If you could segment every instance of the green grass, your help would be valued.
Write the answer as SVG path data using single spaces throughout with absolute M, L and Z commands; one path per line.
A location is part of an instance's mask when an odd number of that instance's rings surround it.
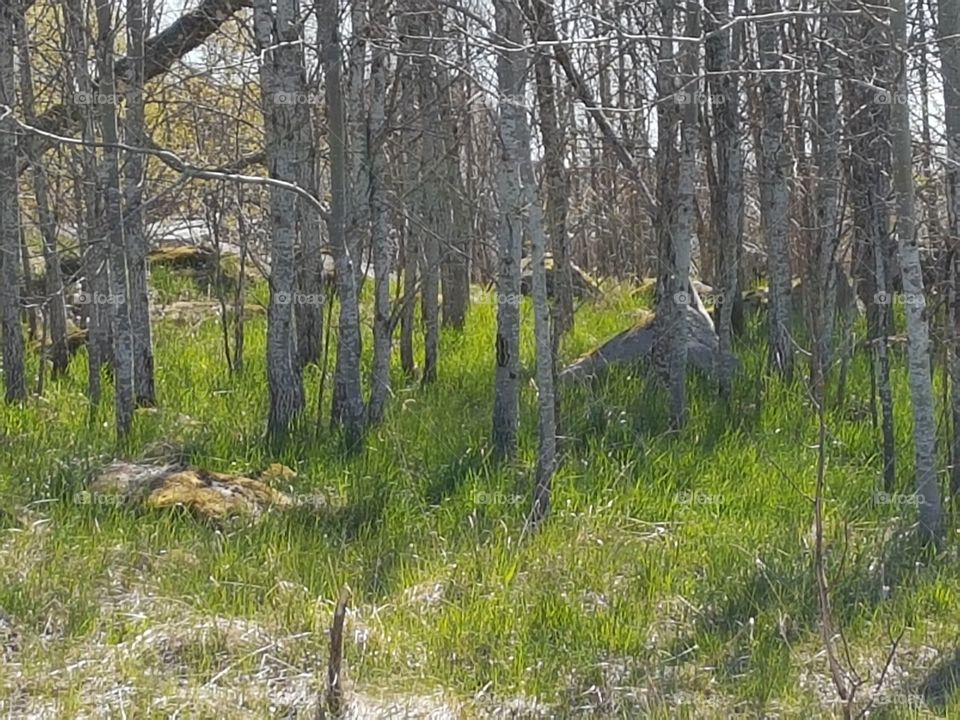
M 359 455 L 347 455 L 325 424 L 314 433 L 319 371 L 306 372 L 309 417 L 280 454 L 269 454 L 263 438 L 266 409 L 263 318 L 249 321 L 243 375 L 228 375 L 214 318 L 192 327 L 160 323 L 155 329 L 159 410 L 138 412 L 128 456 L 178 456 L 207 469 L 250 473 L 276 460 L 298 470 L 290 493 L 322 492 L 335 500 L 327 509 L 269 513 L 256 522 L 215 527 L 175 513 L 148 513 L 73 501 L 92 471 L 117 456 L 108 395 L 91 423 L 84 395 L 86 371 L 81 353 L 66 376 L 22 408 L 0 407 L 0 606 L 17 634 L 16 650 L 3 655 L 4 625 L 0 619 L 0 710 L 15 717 L 47 708 L 51 716 L 169 717 L 278 717 L 322 685 L 332 604 L 344 584 L 353 590 L 345 663 L 353 697 L 418 698 L 459 708 L 453 717 L 478 717 L 514 702 L 517 717 L 831 717 L 836 712 L 818 632 L 811 558 L 811 504 L 817 454 L 815 413 L 801 383 L 788 387 L 764 374 L 763 329 L 754 321 L 737 349 L 744 366 L 729 407 L 722 406 L 709 382 L 690 379 L 690 424 L 678 435 L 669 435 L 663 394 L 638 371 L 618 370 L 590 386 L 565 389 L 561 403 L 562 453 L 550 520 L 536 536 L 523 536 L 536 456 L 535 389 L 524 382 L 520 454 L 515 462 L 498 466 L 490 457 L 495 302 L 476 290 L 467 329 L 443 335 L 438 383 L 424 389 L 405 380 L 397 366 L 389 414 Z M 836 614 L 858 670 L 875 683 L 896 633 L 904 633 L 878 709 L 881 717 L 949 716 L 960 712 L 950 679 L 960 617 L 960 571 L 952 522 L 946 555 L 918 565 L 909 530 L 913 508 L 874 502 L 880 476 L 879 441 L 866 413 L 870 371 L 864 356 L 851 365 L 846 401 L 831 410 L 826 510 L 830 577 Z M 611 288 L 604 300 L 583 306 L 562 353 L 569 360 L 625 327 L 641 307 L 625 288 Z M 909 398 L 902 358 L 894 372 L 900 492 L 909 493 L 911 458 Z M 524 378 L 532 373 L 532 312 L 524 305 Z M 158 277 L 165 298 L 189 292 L 180 279 Z

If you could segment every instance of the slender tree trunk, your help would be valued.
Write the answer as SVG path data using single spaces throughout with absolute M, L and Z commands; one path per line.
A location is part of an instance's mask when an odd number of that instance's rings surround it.
M 815 221 L 816 249 L 814 316 L 813 333 L 814 337 L 813 376 L 826 378 L 833 359 L 833 340 L 837 293 L 837 250 L 839 238 L 838 217 L 839 208 L 838 155 L 839 127 L 837 107 L 836 81 L 839 75 L 836 45 L 838 40 L 834 20 L 830 17 L 831 9 L 824 8 L 820 19 L 823 36 L 818 43 L 818 73 L 816 79 L 816 146 L 815 156 L 817 168 Z
M 367 0 L 350 0 L 351 34 L 348 53 L 346 91 L 344 101 L 344 110 L 346 135 L 347 175 L 346 239 L 355 274 L 358 292 L 365 279 L 364 252 L 368 224 L 369 194 L 368 182 L 369 174 L 367 159 L 367 119 L 365 87 L 367 35 L 369 24 L 367 16 Z
M 45 324 L 48 328 L 51 340 L 49 351 L 55 378 L 61 376 L 66 372 L 69 360 L 66 333 L 66 309 L 63 282 L 56 236 L 56 216 L 51 207 L 48 187 L 47 168 L 43 158 L 32 151 L 32 144 L 26 142 L 28 157 L 33 173 L 33 182 L 41 235 L 45 268 Z M 18 19 L 19 23 L 17 40 L 19 45 L 21 102 L 25 123 L 35 125 L 36 117 L 30 48 L 25 18 L 21 13 Z
M 875 428 L 878 424 L 875 397 L 879 396 L 881 430 L 883 449 L 883 487 L 886 492 L 893 492 L 895 487 L 895 458 L 896 454 L 888 336 L 891 301 L 890 271 L 886 249 L 890 239 L 890 176 L 892 172 L 889 143 L 889 102 L 882 102 L 882 94 L 853 79 L 847 81 L 844 92 L 847 113 L 846 132 L 850 139 L 850 157 L 847 163 L 849 179 L 849 198 L 853 235 L 853 273 L 859 294 L 867 312 L 867 338 L 871 353 L 872 385 L 871 405 Z M 852 53 L 842 68 L 843 75 L 849 78 L 890 76 L 890 41 L 886 26 L 865 24 L 847 30 L 853 33 L 850 41 L 862 49 L 862 57 Z
M 671 207 L 673 221 L 666 225 L 668 229 L 662 245 L 661 267 L 658 282 L 660 286 L 656 312 L 657 334 L 654 350 L 655 363 L 665 377 L 669 395 L 671 428 L 678 430 L 685 425 L 687 414 L 686 391 L 686 368 L 688 328 L 688 307 L 693 301 L 689 283 L 692 229 L 694 217 L 696 166 L 696 149 L 698 142 L 699 93 L 697 76 L 698 47 L 690 41 L 681 49 L 683 66 L 682 80 L 684 88 L 676 96 L 680 106 L 680 145 L 676 191 L 673 199 L 664 198 Z M 686 1 L 686 18 L 685 37 L 699 37 L 699 9 L 693 0 Z M 673 0 L 662 0 L 661 5 L 665 28 L 672 26 Z
M 436 380 L 439 351 L 440 311 L 439 297 L 441 274 L 441 235 L 448 231 L 448 223 L 444 223 L 446 189 L 443 175 L 442 118 L 440 114 L 435 56 L 439 51 L 433 39 L 438 34 L 437 11 L 428 3 L 417 3 L 413 5 L 416 14 L 413 23 L 417 39 L 414 44 L 416 58 L 419 107 L 419 125 L 421 142 L 419 202 L 418 218 L 422 225 L 421 240 L 421 317 L 424 329 L 424 360 L 421 381 L 426 384 Z
M 553 475 L 556 467 L 556 414 L 555 409 L 553 343 L 551 336 L 551 323 L 547 289 L 546 262 L 546 242 L 543 214 L 536 190 L 536 180 L 530 158 L 530 133 L 524 112 L 522 118 L 521 178 L 524 203 L 526 210 L 526 224 L 531 242 L 532 297 L 534 308 L 536 359 L 536 377 L 538 404 L 539 445 L 533 506 L 530 515 L 530 523 L 536 527 L 547 515 L 550 508 Z M 513 21 L 520 23 L 518 11 Z
M 19 222 L 17 156 L 17 127 L 13 115 L 2 116 L 7 112 L 11 112 L 16 105 L 15 46 L 15 10 L 12 0 L 0 0 L 0 109 L 0 151 L 0 327 L 2 331 L 3 369 L 6 402 L 16 402 L 26 399 L 26 381 L 24 365 L 24 343 L 19 314 L 18 264 L 19 252 Z
M 113 48 L 115 29 L 112 24 L 113 8 L 110 0 L 97 0 L 96 9 L 98 32 L 98 60 L 100 76 L 99 91 L 109 101 L 100 103 L 102 136 L 105 147 L 103 161 L 103 183 L 106 201 L 105 219 L 109 238 L 110 293 L 105 299 L 112 311 L 113 358 L 116 408 L 117 436 L 122 443 L 131 431 L 135 404 L 134 385 L 134 350 L 129 301 L 130 291 L 128 276 L 128 255 L 125 243 L 120 183 L 116 94 L 117 86 L 114 75 L 114 53 Z M 93 302 L 100 305 L 102 298 L 95 297 Z
M 444 170 L 442 199 L 443 215 L 440 257 L 442 308 L 442 325 L 459 329 L 463 328 L 469 303 L 469 262 L 468 229 L 465 208 L 467 200 L 464 190 L 460 159 L 460 139 L 464 134 L 456 130 L 462 126 L 462 117 L 454 107 L 453 95 L 453 84 L 445 63 L 438 63 L 436 69 L 437 96 Z M 438 9 L 437 13 L 442 22 L 442 9 Z M 441 24 L 438 33 L 445 32 Z
M 130 291 L 129 302 L 133 345 L 135 398 L 138 405 L 151 406 L 156 404 L 154 368 L 149 306 L 147 252 L 142 206 L 145 178 L 143 155 L 136 152 L 125 153 L 123 168 L 125 180 L 125 199 L 124 230 L 129 262 L 129 279 Z M 143 146 L 146 137 L 143 89 L 144 42 L 145 31 L 142 0 L 127 0 L 128 71 L 130 75 L 123 79 L 126 84 L 126 111 L 123 134 L 128 144 Z
M 788 208 L 787 175 L 790 163 L 784 136 L 784 97 L 781 79 L 780 20 L 759 22 L 757 28 L 761 74 L 761 127 L 758 153 L 760 174 L 760 196 L 761 218 L 767 246 L 769 287 L 769 364 L 788 380 L 793 377 L 793 347 L 790 332 L 792 280 L 788 239 Z M 780 11 L 780 0 L 758 0 L 757 10 L 761 15 Z
M 906 102 L 908 96 L 906 12 L 905 0 L 893 0 L 891 21 L 897 56 L 897 72 L 891 109 L 893 162 L 893 188 L 897 203 L 897 227 L 898 249 L 906 309 L 909 382 L 913 407 L 917 494 L 919 509 L 920 533 L 924 539 L 939 544 L 943 536 L 940 495 L 937 475 L 936 432 L 929 352 L 929 331 L 926 318 L 924 288 L 917 243 L 914 213 L 914 194 L 909 109 Z
M 402 232 L 402 291 L 400 317 L 400 353 L 402 370 L 408 379 L 415 378 L 416 366 L 413 341 L 415 324 L 415 303 L 417 294 L 420 250 L 418 242 L 421 232 L 407 212 L 404 204 L 404 216 L 401 224 Z M 420 159 L 415 122 L 415 90 L 413 73 L 408 70 L 401 81 L 401 133 L 403 149 L 402 189 L 404 196 L 411 196 L 420 179 L 419 169 Z
M 558 116 L 556 96 L 557 89 L 550 57 L 546 48 L 538 44 L 535 51 L 534 60 L 540 131 L 543 148 L 544 182 L 546 197 L 546 222 L 553 259 L 553 319 L 554 342 L 573 327 L 574 318 L 572 275 L 567 227 L 568 179 L 564 164 L 565 140 Z M 530 3 L 534 20 L 533 33 L 539 43 L 546 43 L 554 35 L 552 13 L 544 0 L 534 0 Z
M 75 99 L 81 107 L 81 134 L 84 144 L 80 151 L 80 170 L 74 172 L 74 182 L 79 203 L 77 225 L 83 248 L 83 285 L 87 328 L 88 390 L 92 417 L 93 410 L 99 406 L 101 395 L 101 369 L 111 356 L 109 337 L 109 319 L 104 311 L 106 306 L 92 301 L 98 296 L 105 296 L 109 291 L 109 269 L 104 245 L 101 235 L 101 190 L 97 156 L 93 144 L 95 140 L 95 122 L 92 85 L 87 59 L 89 40 L 84 12 L 80 0 L 64 0 L 64 10 L 70 82 L 76 89 Z
M 378 424 L 383 418 L 386 401 L 390 391 L 390 366 L 393 325 L 391 321 L 390 276 L 394 251 L 391 242 L 385 188 L 386 163 L 384 149 L 387 127 L 385 114 L 386 70 L 387 58 L 378 24 L 374 24 L 371 31 L 376 33 L 371 65 L 371 96 L 368 137 L 369 178 L 372 250 L 375 279 L 374 294 L 373 359 L 370 376 L 370 393 L 366 411 L 368 425 Z M 375 15 L 386 10 L 386 4 L 378 1 L 373 8 Z
M 720 31 L 729 21 L 729 0 L 709 0 L 706 5 L 705 31 L 713 34 L 706 40 L 706 68 L 708 72 L 714 129 L 716 160 L 716 178 L 711 190 L 711 205 L 714 211 L 715 234 L 719 239 L 720 252 L 719 257 L 720 304 L 717 327 L 720 354 L 725 357 L 732 355 L 733 316 L 734 300 L 739 294 L 738 271 L 738 259 L 743 230 L 743 169 L 740 145 L 739 81 L 736 73 L 737 65 L 736 48 L 731 49 L 730 30 Z M 720 374 L 720 390 L 723 397 L 729 397 L 733 363 L 723 363 Z
M 951 447 L 951 496 L 956 497 L 960 492 L 960 0 L 939 0 L 939 44 L 943 82 L 944 114 L 947 147 L 946 194 L 948 217 L 948 255 L 950 262 L 947 269 L 949 281 L 949 313 L 951 410 L 953 421 L 953 433 Z
M 322 279 L 321 218 L 316 208 L 302 198 L 297 198 L 299 250 L 296 275 L 296 284 L 301 296 L 309 301 L 296 303 L 295 307 L 298 365 L 302 368 L 308 364 L 319 362 L 321 358 L 323 331 L 323 305 L 324 291 Z M 301 135 L 299 143 L 300 153 L 297 160 L 298 184 L 319 198 L 319 168 L 317 156 L 318 141 L 313 115 L 313 104 L 298 104 L 298 130 Z M 297 53 L 301 76 L 305 75 L 303 50 Z M 303 83 L 305 91 L 314 91 L 307 87 L 305 77 Z
M 294 193 L 274 187 L 270 192 L 270 294 L 267 315 L 267 375 L 269 399 L 267 434 L 271 443 L 280 444 L 285 438 L 291 425 L 304 408 L 304 390 L 297 355 L 293 305 L 300 300 L 295 293 L 295 261 L 297 201 Z M 271 177 L 290 182 L 298 181 L 298 159 L 302 157 L 296 103 L 303 90 L 299 60 L 300 24 L 296 0 L 280 0 L 274 9 L 269 0 L 257 0 L 254 5 L 254 29 L 257 47 L 263 58 L 260 65 L 260 83 L 262 96 L 268 170 Z
M 342 426 L 347 447 L 358 447 L 363 438 L 364 408 L 360 376 L 361 343 L 356 262 L 357 247 L 347 238 L 348 189 L 347 148 L 345 144 L 345 111 L 341 88 L 341 54 L 339 41 L 338 6 L 336 0 L 320 0 L 318 17 L 322 31 L 322 62 L 324 71 L 328 130 L 329 157 L 331 177 L 331 210 L 328 224 L 336 271 L 337 290 L 340 302 L 339 319 L 339 338 L 337 349 L 331 422 L 335 426 Z
M 493 441 L 495 453 L 500 457 L 512 457 L 516 451 L 519 415 L 520 365 L 520 270 L 523 220 L 521 171 L 523 134 L 522 128 L 525 121 L 525 57 L 521 49 L 523 41 L 522 28 L 512 0 L 496 0 L 495 8 L 498 51 L 497 64 L 499 111 L 497 128 L 500 144 L 500 160 L 496 173 L 496 193 L 499 215 L 498 231 L 497 314 L 495 392 L 493 415 Z

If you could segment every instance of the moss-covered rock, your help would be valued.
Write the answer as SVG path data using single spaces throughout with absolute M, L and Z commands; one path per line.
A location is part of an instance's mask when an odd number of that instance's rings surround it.
M 160 509 L 180 507 L 203 519 L 219 520 L 234 516 L 256 515 L 270 508 L 289 508 L 296 504 L 290 496 L 270 485 L 268 481 L 295 478 L 295 472 L 283 466 L 272 466 L 258 479 L 188 467 L 121 462 L 116 462 L 104 468 L 87 486 L 89 502 L 106 505 L 129 505 Z

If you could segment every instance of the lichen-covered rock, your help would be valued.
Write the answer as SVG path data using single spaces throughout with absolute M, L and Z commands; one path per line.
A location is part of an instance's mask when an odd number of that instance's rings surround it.
M 268 484 L 267 480 L 288 479 L 296 475 L 288 468 L 274 465 L 270 476 L 259 479 L 173 465 L 156 465 L 122 462 L 115 462 L 104 469 L 89 483 L 87 491 L 91 499 L 97 498 L 97 504 L 109 504 L 109 498 L 114 498 L 116 504 L 130 504 L 159 509 L 177 507 L 183 507 L 205 519 L 221 519 L 238 515 L 256 515 L 269 508 L 290 508 L 295 502 L 287 495 Z
M 657 330 L 654 313 L 645 315 L 637 324 L 615 336 L 561 371 L 558 378 L 562 381 L 580 380 L 597 376 L 611 364 L 629 365 L 647 360 L 653 348 Z M 687 306 L 689 333 L 687 347 L 688 366 L 709 376 L 715 376 L 721 368 L 720 363 L 729 363 L 736 367 L 737 362 L 734 357 L 721 355 L 712 320 L 702 307 Z

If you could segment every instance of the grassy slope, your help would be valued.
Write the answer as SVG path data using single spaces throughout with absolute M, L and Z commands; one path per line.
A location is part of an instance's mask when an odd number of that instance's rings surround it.
M 0 714 L 93 715 L 139 717 L 270 717 L 302 704 L 321 668 L 333 600 L 344 583 L 355 593 L 346 663 L 351 686 L 368 694 L 412 697 L 442 691 L 455 716 L 473 717 L 510 702 L 520 717 L 624 717 L 830 716 L 832 695 L 817 638 L 815 596 L 810 573 L 810 504 L 816 458 L 814 417 L 803 390 L 762 379 L 761 331 L 754 327 L 739 350 L 746 367 L 730 411 L 717 404 L 707 384 L 692 380 L 690 426 L 678 437 L 667 437 L 662 397 L 622 371 L 593 388 L 575 389 L 563 399 L 564 464 L 557 477 L 553 517 L 539 536 L 520 538 L 535 458 L 535 390 L 525 385 L 521 456 L 513 467 L 498 467 L 486 461 L 491 407 L 495 304 L 477 292 L 466 333 L 443 336 L 439 383 L 427 389 L 406 385 L 398 371 L 389 417 L 359 457 L 343 457 L 336 437 L 307 427 L 281 456 L 268 456 L 261 441 L 266 408 L 263 319 L 250 322 L 243 377 L 227 376 L 215 320 L 191 328 L 162 323 L 155 331 L 160 410 L 139 413 L 131 456 L 163 456 L 174 450 L 207 469 L 248 472 L 279 460 L 300 473 L 292 492 L 321 494 L 329 503 L 316 511 L 267 515 L 254 525 L 215 528 L 170 514 L 144 515 L 72 500 L 90 470 L 116 456 L 108 397 L 95 424 L 87 424 L 82 355 L 65 378 L 24 409 L 0 407 L 0 546 L 0 649 Z M 954 551 L 927 567 L 916 565 L 897 538 L 912 518 L 911 507 L 874 503 L 879 463 L 866 405 L 870 371 L 862 357 L 852 366 L 847 403 L 832 413 L 827 509 L 834 602 L 858 668 L 876 680 L 894 633 L 905 632 L 879 708 L 888 718 L 960 713 L 960 700 L 949 698 L 949 671 L 960 625 L 960 568 Z M 617 290 L 599 304 L 583 307 L 563 353 L 571 358 L 624 327 L 641 302 Z M 898 471 L 907 492 L 910 469 L 909 401 L 901 362 L 896 368 Z M 525 363 L 532 361 L 531 312 L 525 305 Z M 311 414 L 317 402 L 318 373 L 306 376 Z

